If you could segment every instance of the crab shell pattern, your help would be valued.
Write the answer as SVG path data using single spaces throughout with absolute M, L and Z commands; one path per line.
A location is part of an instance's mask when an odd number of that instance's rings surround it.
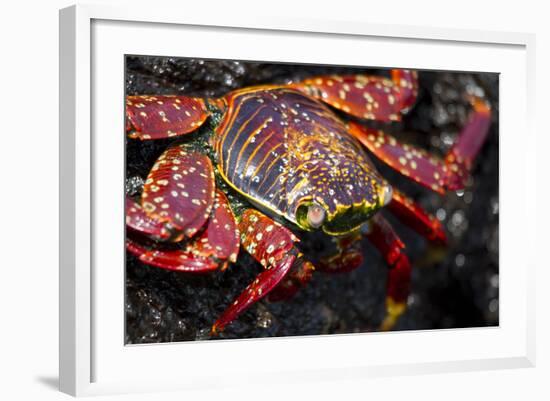
M 194 134 L 209 117 L 216 122 L 214 129 L 196 140 L 175 142 L 157 159 L 148 176 L 139 200 L 126 199 L 127 249 L 144 263 L 166 269 L 192 273 L 199 273 L 226 268 L 229 262 L 236 262 L 240 246 L 264 268 L 212 326 L 212 335 L 220 331 L 251 305 L 269 294 L 269 300 L 283 299 L 292 295 L 309 280 L 314 269 L 329 271 L 349 271 L 361 265 L 362 256 L 358 241 L 365 234 L 384 257 L 389 267 L 386 315 L 380 329 L 389 330 L 405 309 L 410 283 L 411 268 L 402 242 L 389 224 L 377 211 L 385 206 L 406 224 L 431 241 L 445 244 L 445 232 L 438 221 L 401 192 L 392 188 L 378 172 L 369 158 L 367 151 L 409 178 L 439 193 L 463 188 L 473 162 L 487 135 L 490 122 L 490 106 L 482 99 L 471 97 L 472 112 L 458 139 L 444 159 L 439 159 L 416 147 L 400 143 L 392 136 L 354 121 L 343 122 L 333 111 L 332 107 L 358 119 L 395 122 L 414 105 L 418 87 L 416 71 L 392 70 L 391 78 L 362 75 L 316 77 L 287 85 L 250 87 L 234 91 L 219 99 L 204 99 L 181 96 L 128 96 L 126 102 L 127 131 L 130 138 L 150 140 Z M 337 248 L 333 255 L 323 258 L 315 268 L 297 248 L 298 239 L 291 230 L 321 231 L 336 238 Z M 242 195 L 253 207 L 234 210 L 224 192 L 216 188 L 217 177 L 233 192 Z

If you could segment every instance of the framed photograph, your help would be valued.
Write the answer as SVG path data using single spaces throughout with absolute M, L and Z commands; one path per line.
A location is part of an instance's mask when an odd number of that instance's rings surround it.
M 534 361 L 533 264 L 528 237 L 520 234 L 534 224 L 534 210 L 529 201 L 534 137 L 528 113 L 533 109 L 533 35 L 373 25 L 369 23 L 249 18 L 213 14 L 180 17 L 173 12 L 76 5 L 60 12 L 60 180 L 61 184 L 60 259 L 60 390 L 76 395 L 234 386 L 254 382 L 308 380 L 533 366 Z M 525 139 L 520 148 L 513 138 L 518 131 Z

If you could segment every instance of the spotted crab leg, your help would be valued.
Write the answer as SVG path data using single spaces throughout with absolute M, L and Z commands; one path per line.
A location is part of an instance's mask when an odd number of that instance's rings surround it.
M 346 113 L 362 119 L 382 121 L 399 121 L 401 117 L 415 102 L 418 90 L 417 72 L 408 70 L 391 70 L 391 78 L 359 74 L 353 75 L 335 75 L 310 78 L 290 85 L 295 88 L 328 104 L 333 107 Z
M 204 100 L 199 98 L 194 98 L 183 96 L 167 96 L 155 95 L 153 96 L 146 95 L 142 96 L 127 96 L 126 101 L 126 115 L 127 121 L 126 126 L 129 133 L 129 137 L 143 140 L 167 138 L 186 134 L 195 130 L 201 126 L 208 116 L 208 112 Z
M 473 111 L 470 115 L 468 121 L 462 130 L 453 146 L 445 158 L 446 165 L 448 166 L 448 180 L 452 180 L 453 176 L 458 174 L 454 174 L 463 170 L 467 171 L 471 170 L 473 163 L 487 136 L 491 121 L 491 108 L 487 102 L 477 97 L 472 96 L 470 99 Z
M 146 264 L 170 270 L 198 273 L 206 272 L 220 268 L 224 269 L 228 262 L 236 262 L 239 246 L 239 233 L 236 221 L 226 197 L 221 191 L 217 190 L 212 210 L 208 221 L 201 233 L 185 243 L 163 249 L 161 245 L 157 244 L 153 248 L 136 240 L 129 238 L 126 245 L 128 250 Z
M 464 188 L 467 179 L 474 160 L 487 136 L 489 130 L 491 115 L 490 108 L 487 103 L 477 98 L 472 98 L 473 111 L 470 116 L 468 121 L 460 133 L 456 142 L 444 160 L 429 154 L 424 150 L 407 144 L 401 144 L 392 136 L 381 131 L 363 126 L 354 122 L 349 122 L 348 127 L 349 132 L 353 135 L 378 158 L 402 174 L 428 188 L 442 194 L 449 190 L 453 191 Z
M 299 258 L 293 265 L 285 277 L 267 296 L 268 301 L 272 302 L 276 302 L 290 299 L 311 280 L 315 268 L 312 263 L 301 258 Z
M 309 271 L 314 269 L 310 263 L 303 260 L 302 256 L 294 245 L 298 240 L 289 230 L 256 210 L 248 209 L 242 214 L 239 224 L 239 229 L 241 233 L 241 243 L 244 249 L 265 268 L 252 283 L 248 285 L 232 304 L 228 307 L 214 324 L 211 330 L 212 335 L 216 335 L 248 308 L 256 302 L 265 297 L 279 285 L 289 274 L 293 266 L 298 266 L 298 271 Z
M 445 245 L 447 242 L 445 231 L 441 223 L 432 215 L 427 212 L 418 204 L 401 192 L 394 188 L 391 201 L 387 207 L 396 217 L 406 225 L 431 242 L 438 245 Z
M 405 246 L 388 222 L 379 213 L 370 220 L 370 231 L 366 235 L 370 242 L 374 245 L 384 258 L 389 267 L 386 297 L 386 315 L 380 327 L 384 331 L 392 329 L 400 316 L 406 311 L 407 299 L 410 292 L 411 268 L 409 260 L 407 256 L 403 251 Z

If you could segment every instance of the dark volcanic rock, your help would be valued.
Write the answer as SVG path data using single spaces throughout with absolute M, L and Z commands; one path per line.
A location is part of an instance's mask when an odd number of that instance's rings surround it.
M 419 101 L 402 123 L 383 126 L 402 140 L 416 144 L 440 155 L 445 153 L 467 118 L 469 109 L 464 93 L 471 93 L 486 96 L 494 108 L 493 122 L 488 140 L 481 153 L 470 184 L 466 190 L 441 197 L 409 181 L 377 162 L 379 168 L 389 181 L 413 197 L 442 221 L 447 228 L 450 244 L 444 251 L 433 249 L 422 239 L 388 215 L 406 244 L 414 269 L 409 308 L 395 329 L 428 329 L 498 325 L 498 95 L 498 76 L 494 74 L 477 74 L 434 72 L 421 72 Z M 197 276 L 166 271 L 144 265 L 131 255 L 127 255 L 126 280 L 126 343 L 143 343 L 208 339 L 209 326 L 259 272 L 259 266 L 242 251 L 238 262 L 226 271 Z M 376 330 L 383 316 L 387 267 L 368 241 L 364 241 L 365 265 L 351 273 L 331 275 L 316 273 L 310 284 L 290 300 L 276 303 L 263 301 L 253 306 L 227 328 L 220 338 L 244 338 L 362 332 Z M 233 89 L 263 83 L 278 83 L 319 74 L 354 72 L 353 68 L 198 60 L 133 56 L 127 58 L 126 90 L 128 94 L 190 94 L 196 96 L 220 96 Z M 139 194 L 144 179 L 155 160 L 172 140 L 143 142 L 127 139 L 127 193 Z M 304 238 L 304 249 L 321 253 L 327 243 L 315 236 Z M 358 70 L 373 73 L 388 73 L 380 70 Z

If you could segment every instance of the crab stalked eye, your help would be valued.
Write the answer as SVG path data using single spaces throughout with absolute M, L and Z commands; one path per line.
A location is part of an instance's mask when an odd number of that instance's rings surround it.
M 384 206 L 388 205 L 392 199 L 393 195 L 393 190 L 391 186 L 392 185 L 386 184 L 382 186 L 381 186 L 379 190 L 380 205 L 383 207 Z
M 318 229 L 323 226 L 326 221 L 327 217 L 327 213 L 326 208 L 317 203 L 310 200 L 306 200 L 301 202 L 296 210 L 296 220 L 299 227 L 305 230 L 309 231 Z
M 321 206 L 317 204 L 313 203 L 308 207 L 307 216 L 307 220 L 309 225 L 313 228 L 318 228 L 322 226 L 326 218 L 326 213 L 325 209 Z

